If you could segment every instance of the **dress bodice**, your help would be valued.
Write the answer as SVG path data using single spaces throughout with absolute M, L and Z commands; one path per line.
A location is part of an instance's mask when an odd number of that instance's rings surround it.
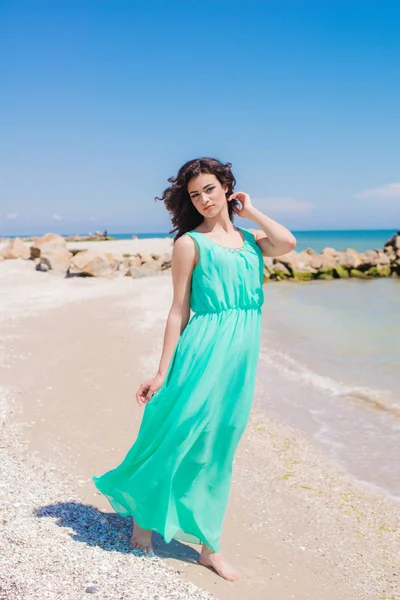
M 232 248 L 218 244 L 202 233 L 194 230 L 188 231 L 183 235 L 189 235 L 197 244 L 199 252 L 199 260 L 193 271 L 190 305 L 191 310 L 196 313 L 207 312 L 216 312 L 229 309 L 245 309 L 261 307 L 264 301 L 263 284 L 264 263 L 262 253 L 252 233 L 245 228 L 237 227 L 243 234 L 244 239 L 242 247 Z

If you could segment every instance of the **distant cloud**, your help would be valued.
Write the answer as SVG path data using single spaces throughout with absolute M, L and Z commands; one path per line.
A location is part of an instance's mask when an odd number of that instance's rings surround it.
M 254 199 L 254 205 L 257 207 L 262 207 L 266 210 L 272 210 L 278 213 L 306 213 L 313 209 L 314 205 L 312 203 L 305 201 L 301 201 L 292 197 L 272 196 L 260 199 Z
M 58 221 L 63 220 L 63 217 L 57 214 L 53 214 L 53 220 L 57 220 Z
M 10 213 L 6 215 L 6 219 L 16 219 L 18 216 L 18 214 L 16 213 Z
M 400 183 L 394 183 L 390 184 L 383 185 L 379 187 L 366 190 L 356 195 L 357 198 L 379 199 L 392 200 L 400 200 Z

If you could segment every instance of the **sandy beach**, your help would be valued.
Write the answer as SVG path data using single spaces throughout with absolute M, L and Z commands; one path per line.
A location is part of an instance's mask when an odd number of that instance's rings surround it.
M 210 569 L 197 565 L 199 546 L 173 541 L 167 545 L 157 533 L 153 533 L 154 558 L 130 549 L 131 520 L 117 516 L 91 482 L 91 477 L 117 465 L 135 440 L 143 411 L 134 398 L 140 383 L 155 374 L 161 353 L 164 329 L 172 297 L 171 270 L 145 278 L 63 278 L 35 271 L 33 262 L 19 259 L 0 261 L 0 382 L 1 458 L 0 501 L 4 534 L 0 538 L 0 598 L 83 598 L 91 592 L 104 599 L 140 599 L 189 598 L 301 600 L 395 600 L 400 598 L 400 504 L 341 471 L 307 435 L 285 424 L 261 402 L 263 388 L 258 384 L 248 426 L 240 443 L 234 463 L 232 488 L 222 539 L 222 553 L 245 574 L 241 581 L 227 582 Z M 155 239 L 68 243 L 69 248 L 90 248 L 122 253 L 171 252 L 172 239 Z

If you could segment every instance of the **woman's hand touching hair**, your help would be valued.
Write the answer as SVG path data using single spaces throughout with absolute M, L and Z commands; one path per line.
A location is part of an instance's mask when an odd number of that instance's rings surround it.
M 228 203 L 229 202 L 234 199 L 239 200 L 242 206 L 241 210 L 237 205 L 233 207 L 233 211 L 239 216 L 243 218 L 250 218 L 251 210 L 253 207 L 251 199 L 249 194 L 242 192 L 238 191 L 230 195 L 227 199 Z

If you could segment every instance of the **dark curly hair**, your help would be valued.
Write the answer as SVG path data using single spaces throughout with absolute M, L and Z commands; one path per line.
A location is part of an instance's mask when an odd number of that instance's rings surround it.
M 174 242 L 183 234 L 195 228 L 204 221 L 204 217 L 197 211 L 192 202 L 187 189 L 190 179 L 202 173 L 213 173 L 222 185 L 229 185 L 226 194 L 227 199 L 233 192 L 236 181 L 231 171 L 232 164 L 228 162 L 224 164 L 214 158 L 205 157 L 187 161 L 179 170 L 177 176 L 168 178 L 168 180 L 172 185 L 164 190 L 162 197 L 156 197 L 155 200 L 163 201 L 168 211 L 172 215 L 171 222 L 174 227 L 169 233 L 179 232 L 174 238 Z M 240 205 L 238 200 L 234 199 L 228 203 L 229 218 L 233 223 L 234 207 Z

